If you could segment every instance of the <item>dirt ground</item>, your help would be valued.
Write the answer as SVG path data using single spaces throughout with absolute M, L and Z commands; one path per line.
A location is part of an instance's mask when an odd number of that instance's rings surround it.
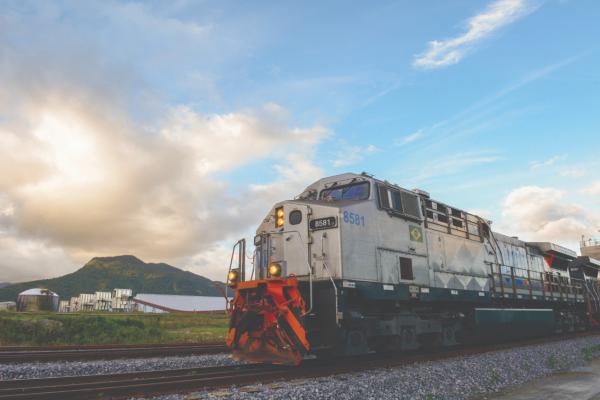
M 493 400 L 600 400 L 600 360 L 595 360 L 585 367 L 573 371 L 555 374 L 523 385 L 518 386 L 502 392 L 494 396 L 486 396 L 486 399 Z

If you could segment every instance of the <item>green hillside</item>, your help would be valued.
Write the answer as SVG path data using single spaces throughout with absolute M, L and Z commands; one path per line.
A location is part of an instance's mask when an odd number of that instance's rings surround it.
M 75 272 L 56 278 L 40 280 L 15 284 L 0 289 L 0 301 L 15 301 L 18 293 L 31 288 L 38 287 L 47 288 L 59 294 L 62 299 L 68 299 L 81 293 L 92 293 L 96 291 L 110 291 L 114 288 L 132 288 L 134 293 L 145 293 L 189 295 L 220 296 L 221 292 L 217 289 L 216 285 L 221 284 L 190 272 L 184 271 L 164 263 L 146 263 L 131 255 L 111 257 L 98 257 L 91 260 L 84 266 Z

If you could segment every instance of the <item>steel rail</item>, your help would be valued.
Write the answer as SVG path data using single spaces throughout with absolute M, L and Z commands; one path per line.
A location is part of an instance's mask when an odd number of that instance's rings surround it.
M 380 368 L 398 367 L 418 362 L 425 362 L 473 355 L 512 348 L 553 342 L 585 336 L 598 336 L 598 333 L 576 333 L 551 337 L 523 340 L 497 344 L 463 346 L 419 352 L 333 358 L 324 360 L 314 359 L 306 360 L 300 367 L 289 367 L 265 364 L 249 364 L 233 366 L 143 372 L 120 374 L 0 381 L 0 400 L 33 399 L 77 399 L 119 397 L 204 390 L 233 385 L 241 385 L 259 382 L 265 383 L 284 379 L 317 377 Z
M 24 347 L 0 347 L 0 363 L 18 363 L 40 361 L 81 360 L 135 358 L 200 354 L 209 354 L 222 353 L 228 350 L 224 344 L 158 344 L 152 345 L 90 346 Z
M 106 375 L 99 375 L 35 379 L 6 381 L 0 382 L 0 399 L 79 399 L 129 396 L 137 394 L 158 393 L 223 386 L 248 380 L 255 381 L 267 376 L 280 376 L 276 372 L 282 370 L 281 366 L 252 364 L 233 366 L 172 370 Z

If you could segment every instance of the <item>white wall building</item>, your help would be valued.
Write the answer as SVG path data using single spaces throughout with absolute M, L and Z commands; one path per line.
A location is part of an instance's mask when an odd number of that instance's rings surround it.
M 83 293 L 79 295 L 80 309 L 82 311 L 91 311 L 95 310 L 96 304 L 96 298 L 94 293 Z
M 95 292 L 95 310 L 98 311 L 112 311 L 112 293 L 110 292 Z
M 224 313 L 226 309 L 226 302 L 224 297 L 208 296 L 194 296 L 174 295 L 152 294 L 140 293 L 133 298 L 137 311 L 153 313 L 174 312 L 193 312 L 216 313 Z
M 11 301 L 7 301 L 5 302 L 0 302 L 0 311 L 15 311 L 16 309 L 16 302 Z
M 112 292 L 112 311 L 117 312 L 128 312 L 132 311 L 133 304 L 132 299 L 132 289 L 123 289 L 115 288 Z
M 60 299 L 58 312 L 65 313 L 70 311 L 70 301 L 68 300 L 61 300 Z

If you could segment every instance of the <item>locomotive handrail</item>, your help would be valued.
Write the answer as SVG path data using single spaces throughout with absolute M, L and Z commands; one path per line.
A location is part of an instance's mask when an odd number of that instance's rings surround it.
M 585 290 L 588 295 L 591 299 L 595 306 L 594 308 L 597 310 L 600 308 L 600 297 L 594 285 L 591 286 L 594 290 L 590 289 L 589 283 L 584 279 L 572 278 L 570 280 L 582 282 L 580 287 Z
M 323 259 L 323 266 L 326 271 L 327 271 L 330 280 L 334 289 L 335 307 L 335 314 L 336 324 L 338 324 L 338 316 L 337 318 L 338 312 L 338 290 L 336 285 L 330 272 L 326 262 Z
M 328 237 L 326 231 L 321 237 L 321 251 L 323 258 L 322 263 L 325 270 L 326 270 L 334 289 L 335 307 L 335 314 L 336 326 L 338 323 L 338 290 L 332 275 L 329 269 L 325 260 L 326 253 L 324 251 L 324 239 Z
M 245 258 L 245 241 L 244 237 L 236 242 L 232 249 L 228 273 L 231 271 L 233 264 L 233 260 L 236 248 L 239 246 L 238 252 L 238 256 L 242 256 L 242 254 Z M 241 257 L 239 257 L 238 260 L 238 266 L 240 269 L 240 273 L 243 274 L 243 273 L 241 269 L 244 265 L 245 268 L 245 262 L 243 262 Z M 244 277 L 242 274 L 242 278 Z M 242 253 L 243 250 L 243 255 Z
M 225 296 L 227 300 L 227 292 L 229 287 L 228 283 L 229 275 L 232 269 L 234 256 L 235 254 L 236 248 L 238 248 L 238 266 L 240 273 L 241 281 L 243 281 L 245 276 L 245 258 L 246 250 L 245 241 L 244 237 L 236 242 L 232 249 L 228 271 L 226 279 L 225 292 Z

